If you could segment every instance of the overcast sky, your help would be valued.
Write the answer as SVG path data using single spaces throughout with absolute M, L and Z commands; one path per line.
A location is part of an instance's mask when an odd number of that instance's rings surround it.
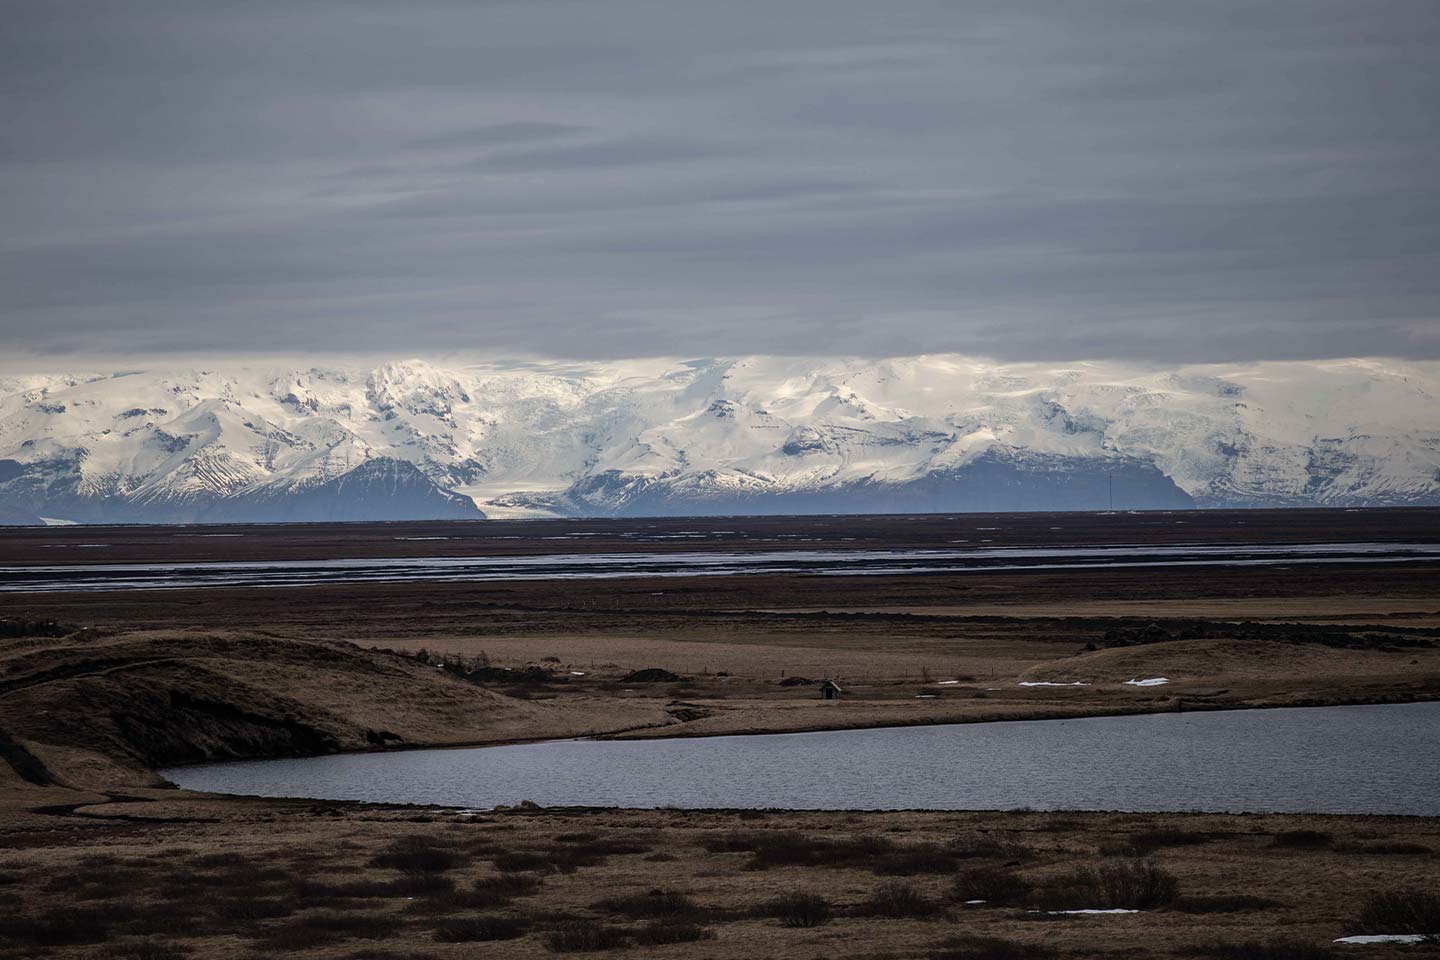
M 92 355 L 467 351 L 583 357 L 773 353 L 888 355 L 954 350 L 1006 359 L 1128 358 L 1162 362 L 1363 355 L 1440 357 L 1440 4 L 1433 0 L 1055 0 L 726 0 L 712 4 L 679 0 L 243 0 L 0 0 L 0 353 L 48 361 Z

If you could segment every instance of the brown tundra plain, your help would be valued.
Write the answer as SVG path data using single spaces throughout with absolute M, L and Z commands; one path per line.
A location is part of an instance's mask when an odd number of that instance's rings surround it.
M 178 563 L 781 550 L 929 550 L 960 541 L 989 547 L 1440 542 L 1440 511 L 1392 510 L 379 524 L 213 528 L 28 528 L 0 531 L 0 957 L 280 957 L 386 958 L 537 957 L 564 953 L 709 958 L 1380 958 L 1427 955 L 1435 944 L 1334 944 L 1340 936 L 1440 932 L 1440 819 L 1396 816 L 931 810 L 911 811 L 545 808 L 522 800 L 492 810 L 209 795 L 174 789 L 155 770 L 195 762 L 593 737 L 644 739 L 1262 707 L 1414 702 L 1440 698 L 1440 571 L 1429 561 L 1004 569 L 856 576 L 785 573 L 157 588 L 20 589 L 28 571 L 118 563 Z M 843 685 L 840 703 L 821 700 L 816 679 Z M 1164 675 L 1165 686 L 1136 687 L 1126 679 Z

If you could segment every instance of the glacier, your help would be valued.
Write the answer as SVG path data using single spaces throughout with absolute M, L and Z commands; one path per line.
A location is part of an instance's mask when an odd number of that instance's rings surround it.
M 1002 363 L 956 354 L 878 360 L 766 356 L 602 361 L 423 359 L 309 365 L 244 362 L 144 370 L 0 374 L 0 522 L 245 522 L 506 517 L 1077 510 L 1440 504 L 1440 362 L 1373 359 L 1256 362 L 1164 368 L 1114 362 Z

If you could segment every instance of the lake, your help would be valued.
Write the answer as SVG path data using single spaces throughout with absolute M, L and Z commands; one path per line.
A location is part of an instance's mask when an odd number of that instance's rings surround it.
M 1180 713 L 1042 721 L 938 725 L 811 733 L 638 741 L 559 741 L 489 748 L 436 749 L 198 765 L 160 771 L 180 787 L 211 792 L 489 808 L 528 799 L 547 806 L 840 809 L 1064 809 L 1073 810 L 1360 813 L 1440 816 L 1440 703 Z

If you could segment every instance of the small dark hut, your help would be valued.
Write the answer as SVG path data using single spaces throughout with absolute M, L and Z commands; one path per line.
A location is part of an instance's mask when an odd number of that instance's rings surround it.
M 826 680 L 819 687 L 821 698 L 825 700 L 839 700 L 843 692 L 842 688 L 834 680 Z

